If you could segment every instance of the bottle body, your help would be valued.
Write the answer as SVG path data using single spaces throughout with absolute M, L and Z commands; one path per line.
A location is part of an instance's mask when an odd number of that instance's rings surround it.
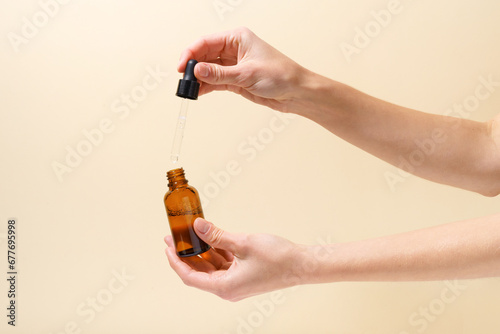
M 167 172 L 167 176 L 169 181 L 169 190 L 164 197 L 164 202 L 174 243 L 178 256 L 185 257 L 197 255 L 206 252 L 211 247 L 198 237 L 194 231 L 193 224 L 196 218 L 204 218 L 203 212 L 197 190 L 193 187 L 188 185 L 187 181 L 184 176 L 184 171 L 181 167 Z

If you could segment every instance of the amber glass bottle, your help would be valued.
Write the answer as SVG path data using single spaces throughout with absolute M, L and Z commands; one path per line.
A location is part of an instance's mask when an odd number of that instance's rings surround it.
M 197 190 L 193 187 L 188 185 L 188 181 L 186 180 L 183 168 L 179 168 L 168 171 L 167 174 L 169 191 L 164 195 L 164 202 L 174 243 L 175 245 L 177 254 L 181 257 L 186 257 L 200 254 L 210 249 L 210 246 L 198 237 L 193 228 L 193 223 L 197 217 L 205 218 L 204 217 L 199 197 Z

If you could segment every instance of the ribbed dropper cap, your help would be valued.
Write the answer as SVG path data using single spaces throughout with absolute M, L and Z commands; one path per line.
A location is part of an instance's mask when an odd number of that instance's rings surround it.
M 196 59 L 190 59 L 187 63 L 184 74 L 183 79 L 180 79 L 179 82 L 176 94 L 177 96 L 193 100 L 197 100 L 200 85 L 197 80 L 194 74 L 194 68 L 197 63 Z

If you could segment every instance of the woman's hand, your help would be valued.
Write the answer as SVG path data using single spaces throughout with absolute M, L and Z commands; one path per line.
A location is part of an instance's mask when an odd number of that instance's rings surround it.
M 230 301 L 237 301 L 247 297 L 291 286 L 300 283 L 299 279 L 301 266 L 296 265 L 300 262 L 303 247 L 277 236 L 265 234 L 235 234 L 224 231 L 203 219 L 199 218 L 194 223 L 195 230 L 199 237 L 212 246 L 210 250 L 198 256 L 179 258 L 176 253 L 174 244 L 171 236 L 164 237 L 168 247 L 165 251 L 171 266 L 180 277 L 186 285 L 195 287 L 215 294 Z
M 289 102 L 297 97 L 300 84 L 304 81 L 304 77 L 311 73 L 262 40 L 247 28 L 239 28 L 234 30 L 205 36 L 196 41 L 182 52 L 177 70 L 183 73 L 188 59 L 195 59 L 199 62 L 195 67 L 195 76 L 202 82 L 199 95 L 203 95 L 215 90 L 227 90 L 239 94 L 252 101 L 284 112 L 294 112 L 289 107 Z

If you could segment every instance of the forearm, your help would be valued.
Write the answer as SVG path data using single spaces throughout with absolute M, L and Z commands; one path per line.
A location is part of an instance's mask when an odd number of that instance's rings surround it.
M 296 266 L 300 268 L 316 268 L 312 271 L 302 270 L 300 275 L 302 284 L 347 281 L 409 281 L 455 279 L 463 279 L 500 276 L 500 214 L 493 216 L 458 222 L 396 235 L 362 241 L 322 246 L 313 246 L 305 247 L 297 258 L 300 263 L 309 263 L 314 260 L 315 266 Z
M 478 192 L 487 195 L 496 195 L 500 190 L 500 152 L 492 135 L 492 122 L 483 123 L 446 116 L 425 113 L 392 104 L 367 95 L 353 88 L 305 70 L 297 96 L 290 104 L 289 110 L 313 120 L 341 138 L 397 167 L 411 173 L 430 180 Z

